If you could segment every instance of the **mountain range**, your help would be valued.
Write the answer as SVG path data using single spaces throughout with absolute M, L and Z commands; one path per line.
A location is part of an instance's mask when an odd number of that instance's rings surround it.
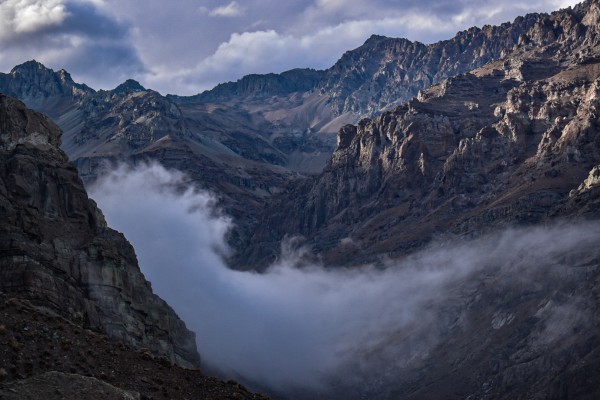
M 25 302 L 23 307 L 43 314 L 50 310 L 71 324 L 102 332 L 111 339 L 185 367 L 200 366 L 193 334 L 162 299 L 155 296 L 139 269 L 134 251 L 123 235 L 109 228 L 84 188 L 121 163 L 137 164 L 152 161 L 186 173 L 186 184 L 208 190 L 218 198 L 218 206 L 235 224 L 226 239 L 233 250 L 227 261 L 234 269 L 263 271 L 280 259 L 283 243 L 308 248 L 306 263 L 318 262 L 331 269 L 386 268 L 389 260 L 405 260 L 434 243 L 470 243 L 512 227 L 547 228 L 561 237 L 546 236 L 506 263 L 486 266 L 483 273 L 469 275 L 452 287 L 435 326 L 443 338 L 408 361 L 361 372 L 361 376 L 335 383 L 327 398 L 466 398 L 470 399 L 597 398 L 600 367 L 599 309 L 600 267 L 596 225 L 600 210 L 600 0 L 590 0 L 550 14 L 529 14 L 510 23 L 460 31 L 454 38 L 429 45 L 374 35 L 358 48 L 347 52 L 328 70 L 296 69 L 279 74 L 251 75 L 193 96 L 162 95 L 130 79 L 112 90 L 96 90 L 74 81 L 66 70 L 55 71 L 31 60 L 0 76 L 0 152 L 5 167 L 1 175 L 0 290 Z M 409 331 L 391 331 L 385 342 L 370 348 L 364 359 L 385 359 L 391 347 L 399 351 L 429 325 L 416 325 Z M 33 370 L 23 361 L 5 374 L 12 383 L 49 370 L 37 361 Z M 518 272 L 517 267 L 526 269 L 528 277 L 516 285 L 505 277 Z M 575 231 L 551 228 L 565 222 L 581 224 Z M 234 384 L 229 389 L 254 397 Z M 17 303 L 4 300 L 6 310 Z M 545 255 L 528 259 L 527 253 Z

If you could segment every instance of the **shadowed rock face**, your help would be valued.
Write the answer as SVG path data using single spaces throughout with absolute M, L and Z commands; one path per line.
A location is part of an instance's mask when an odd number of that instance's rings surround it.
M 61 130 L 45 116 L 28 109 L 18 100 L 0 94 L 0 161 L 3 166 L 0 175 L 0 291 L 31 300 L 85 326 L 105 332 L 110 337 L 121 340 L 135 347 L 146 347 L 183 365 L 198 366 L 200 360 L 196 350 L 195 337 L 167 304 L 155 295 L 139 269 L 134 251 L 123 235 L 107 227 L 102 214 L 93 201 L 89 199 L 76 170 L 59 147 Z

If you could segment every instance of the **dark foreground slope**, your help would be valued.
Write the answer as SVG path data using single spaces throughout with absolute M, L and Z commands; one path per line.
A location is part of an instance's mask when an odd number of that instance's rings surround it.
M 189 367 L 198 367 L 200 363 L 194 335 L 177 316 L 170 306 L 152 292 L 151 286 L 139 269 L 134 251 L 123 235 L 107 227 L 101 212 L 88 197 L 77 172 L 60 149 L 60 129 L 46 117 L 28 109 L 18 100 L 0 95 L 0 197 L 0 293 L 26 301 L 5 302 L 7 297 L 1 297 L 2 316 L 0 323 L 0 378 L 8 381 L 27 378 L 42 372 L 54 370 L 96 375 L 102 379 L 101 371 L 112 374 L 114 378 L 123 383 L 135 374 L 138 364 L 128 365 L 128 356 L 141 362 L 132 348 L 145 348 L 149 359 L 153 353 L 164 358 L 163 365 L 185 375 L 182 369 L 173 367 L 173 363 Z M 106 337 L 98 344 L 99 336 L 81 328 L 102 332 Z M 123 360 L 117 355 L 115 342 L 123 343 L 118 349 L 124 356 Z M 211 379 L 202 378 L 201 382 L 210 385 Z M 148 371 L 162 367 L 155 363 Z M 237 388 L 231 387 L 228 393 L 236 393 Z M 146 380 L 153 376 L 151 372 L 146 372 Z M 197 371 L 190 376 L 201 376 Z
M 0 398 L 7 400 L 40 399 L 55 400 L 174 399 L 188 400 L 197 399 L 265 399 L 265 397 L 248 392 L 245 388 L 233 381 L 223 382 L 205 375 L 197 369 L 186 369 L 174 364 L 166 358 L 153 356 L 145 349 L 137 350 L 111 340 L 105 335 L 85 329 L 43 307 L 35 306 L 29 302 L 0 295 L 0 313 L 2 317 L 0 324 Z

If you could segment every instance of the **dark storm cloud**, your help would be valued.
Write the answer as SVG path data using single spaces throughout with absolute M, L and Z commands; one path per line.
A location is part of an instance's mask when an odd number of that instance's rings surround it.
M 97 7 L 90 3 L 83 3 L 69 2 L 66 7 L 70 14 L 66 19 L 60 28 L 60 31 L 72 33 L 78 33 L 94 39 L 117 40 L 127 40 L 129 32 L 129 28 L 118 22 L 113 18 L 101 12 Z

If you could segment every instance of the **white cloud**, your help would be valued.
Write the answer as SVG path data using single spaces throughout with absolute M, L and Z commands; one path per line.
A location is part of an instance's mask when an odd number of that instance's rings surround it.
M 128 27 L 107 13 L 103 0 L 49 0 L 45 1 L 25 0 L 9 0 L 0 3 L 0 67 L 6 71 L 27 60 L 35 59 L 54 69 L 64 68 L 72 74 L 74 79 L 97 88 L 98 83 L 103 86 L 108 75 L 111 79 L 123 81 L 135 74 L 139 75 L 144 69 L 131 42 Z
M 239 4 L 235 1 L 231 1 L 229 4 L 222 6 L 216 8 L 209 12 L 209 15 L 213 17 L 233 17 L 240 16 L 243 11 Z
M 64 0 L 6 0 L 0 3 L 0 39 L 8 39 L 20 34 L 32 33 L 45 28 L 58 25 L 64 21 L 68 15 Z

